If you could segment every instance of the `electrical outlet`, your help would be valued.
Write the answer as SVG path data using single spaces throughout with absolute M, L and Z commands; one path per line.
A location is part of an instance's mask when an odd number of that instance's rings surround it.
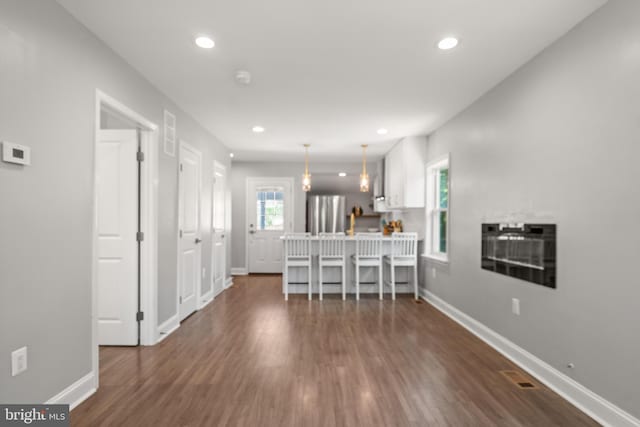
M 15 376 L 27 370 L 27 348 L 26 346 L 12 352 L 11 355 L 11 366 L 12 376 Z
M 437 274 L 436 271 L 437 271 L 435 267 L 432 267 L 431 270 L 432 274 L 432 278 L 434 278 L 435 279 Z
M 515 298 L 512 298 L 512 313 L 515 315 L 520 315 L 520 300 Z

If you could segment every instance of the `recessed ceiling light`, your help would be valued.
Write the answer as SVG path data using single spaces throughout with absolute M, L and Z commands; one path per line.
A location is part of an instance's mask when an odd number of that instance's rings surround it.
M 206 49 L 210 49 L 214 47 L 215 46 L 215 42 L 210 38 L 206 36 L 200 36 L 195 39 L 195 41 L 196 45 L 202 48 Z
M 341 177 L 346 177 L 347 175 L 347 173 L 345 172 L 340 172 L 338 175 Z
M 381 128 L 377 130 L 377 134 L 382 135 L 386 135 L 388 132 L 388 130 L 384 128 Z
M 438 44 L 439 49 L 444 50 L 448 50 L 454 48 L 458 45 L 458 39 L 454 37 L 446 37 L 441 40 Z
M 253 132 L 256 133 L 261 133 L 265 131 L 265 128 L 261 126 L 254 126 L 252 129 Z
M 232 153 L 229 153 L 229 157 L 232 158 L 234 157 L 234 153 L 230 152 Z

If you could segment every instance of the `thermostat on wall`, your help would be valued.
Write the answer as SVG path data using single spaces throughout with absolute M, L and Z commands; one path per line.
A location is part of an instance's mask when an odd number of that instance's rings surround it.
M 30 147 L 4 141 L 2 143 L 2 159 L 4 162 L 17 164 L 24 165 L 31 165 L 30 156 Z

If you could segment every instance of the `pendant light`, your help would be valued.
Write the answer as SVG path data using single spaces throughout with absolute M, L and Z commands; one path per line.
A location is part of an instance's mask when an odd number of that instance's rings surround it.
M 305 150 L 305 171 L 302 177 L 302 188 L 304 192 L 309 192 L 311 189 L 311 175 L 309 174 L 308 159 L 308 149 L 310 145 L 311 144 L 304 144 Z
M 363 151 L 362 168 L 362 172 L 360 176 L 360 191 L 363 192 L 369 192 L 369 175 L 367 174 L 366 167 L 366 151 L 367 145 L 363 143 L 362 147 Z

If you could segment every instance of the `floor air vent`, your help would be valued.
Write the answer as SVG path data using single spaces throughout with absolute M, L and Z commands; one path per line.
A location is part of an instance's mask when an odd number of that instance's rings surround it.
M 508 370 L 500 371 L 500 373 L 521 389 L 538 389 L 539 387 L 525 375 L 518 371 Z
M 417 304 L 423 304 L 423 303 L 422 299 L 414 299 L 414 302 Z

